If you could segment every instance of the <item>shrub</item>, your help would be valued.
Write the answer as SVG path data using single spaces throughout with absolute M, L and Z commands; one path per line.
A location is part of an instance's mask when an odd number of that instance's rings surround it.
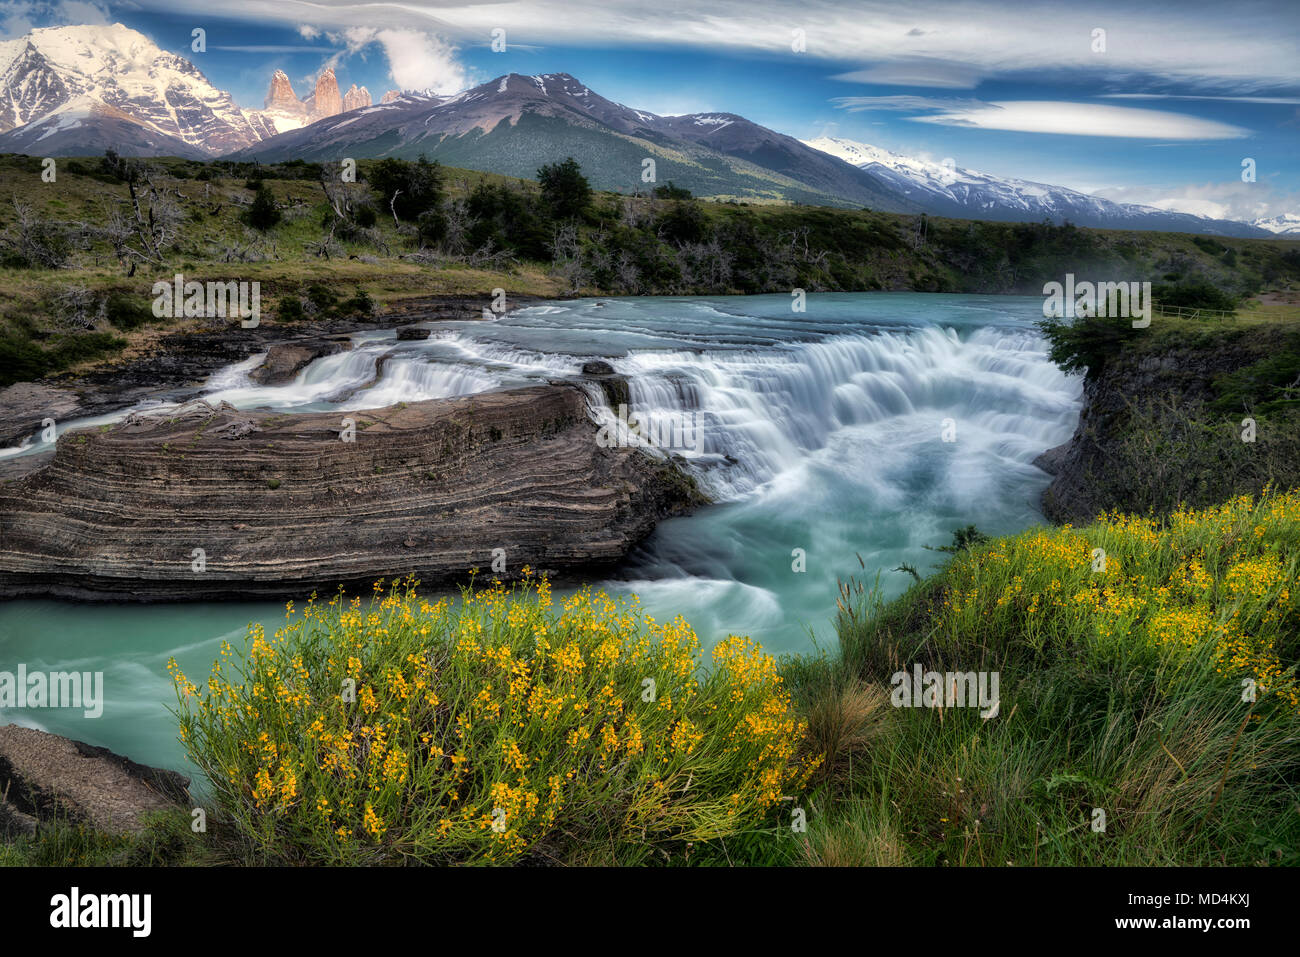
M 115 291 L 108 294 L 106 301 L 106 315 L 109 322 L 115 327 L 122 330 L 132 330 L 154 321 L 152 309 L 148 301 L 138 296 L 119 291 Z
M 588 590 L 572 596 L 557 613 L 546 580 L 463 592 L 460 602 L 423 602 L 411 580 L 376 590 L 368 605 L 340 594 L 322 606 L 313 599 L 270 640 L 254 625 L 242 654 L 226 645 L 203 693 L 172 665 L 183 742 L 212 783 L 222 816 L 269 860 L 313 862 L 503 862 L 526 856 L 555 859 L 601 845 L 627 862 L 673 842 L 714 838 L 746 829 L 804 783 L 816 763 L 796 755 L 803 733 L 772 659 L 746 638 L 731 637 L 714 648 L 712 669 L 701 670 L 696 635 L 681 619 L 662 625 L 643 615 L 635 601 L 619 602 Z
M 436 207 L 442 198 L 443 187 L 441 165 L 436 162 L 430 162 L 422 154 L 415 163 L 395 158 L 385 158 L 374 165 L 365 176 L 385 210 L 392 209 L 400 220 L 415 222 L 421 214 Z
M 1065 372 L 1086 372 L 1089 379 L 1100 375 L 1107 360 L 1119 354 L 1126 343 L 1142 334 L 1142 329 L 1133 329 L 1132 320 L 1120 317 L 1087 316 L 1077 318 L 1071 322 L 1054 319 L 1041 320 L 1037 325 L 1049 343 L 1049 358 Z
M 544 201 L 550 209 L 553 216 L 558 219 L 579 218 L 590 204 L 591 190 L 587 179 L 582 175 L 580 166 L 574 158 L 568 157 L 562 163 L 545 165 L 536 172 Z
M 285 295 L 279 301 L 277 307 L 277 319 L 282 322 L 300 322 L 307 318 L 301 297 L 294 295 Z
M 259 181 L 256 185 L 256 191 L 254 199 L 246 215 L 246 220 L 249 226 L 264 232 L 270 229 L 280 222 L 282 215 L 275 203 L 273 195 L 265 182 Z
M 352 297 L 339 304 L 338 313 L 345 315 L 352 315 L 369 316 L 373 315 L 375 307 L 374 301 L 366 290 L 358 288 Z
M 306 298 L 321 312 L 328 312 L 336 306 L 339 300 L 338 296 L 329 285 L 319 281 L 310 283 L 306 291 Z
M 357 206 L 355 213 L 355 220 L 358 226 L 362 228 L 370 228 L 374 227 L 377 221 L 377 212 L 374 207 L 368 204 Z
M 1161 305 L 1231 311 L 1235 310 L 1237 303 L 1235 297 L 1207 281 L 1197 280 L 1165 284 L 1157 284 L 1152 289 L 1152 298 Z
M 0 334 L 0 389 L 16 382 L 32 381 L 72 365 L 119 351 L 127 343 L 123 339 L 104 332 L 88 332 L 60 336 L 51 348 L 42 348 L 30 340 L 14 334 Z

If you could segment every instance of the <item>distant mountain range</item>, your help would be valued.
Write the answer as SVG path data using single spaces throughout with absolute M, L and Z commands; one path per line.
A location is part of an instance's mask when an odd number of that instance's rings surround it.
M 241 109 L 185 58 L 162 50 L 142 34 L 119 24 L 40 29 L 0 45 L 0 151 L 45 156 L 87 155 L 113 149 L 123 154 L 280 161 L 427 155 L 448 165 L 532 178 L 540 165 L 574 156 L 595 188 L 631 192 L 671 181 L 703 197 L 831 205 L 990 220 L 1072 222 L 1082 226 L 1180 231 L 1237 236 L 1300 235 L 1300 216 L 1288 214 L 1246 224 L 1110 201 L 1061 187 L 998 176 L 912 158 L 846 139 L 824 138 L 803 142 L 728 112 L 662 116 L 606 100 L 569 74 L 505 75 L 453 96 L 388 90 L 377 105 L 363 86 L 341 94 L 332 68 L 321 73 L 308 97 L 299 99 L 286 73 L 275 71 L 262 111 Z M 653 161 L 654 179 L 646 179 L 647 161 Z
M 1174 231 L 1236 236 L 1265 236 L 1274 231 L 1261 223 L 1251 224 L 1219 220 L 1142 205 L 1118 203 L 1063 187 L 982 173 L 960 167 L 907 157 L 870 145 L 839 138 L 822 137 L 806 144 L 868 171 L 933 214 L 949 217 L 1012 221 L 1068 220 L 1076 225 L 1107 228 Z
M 1300 215 L 1294 214 L 1284 214 L 1278 216 L 1258 219 L 1254 221 L 1253 225 L 1280 235 L 1293 235 L 1300 236 Z

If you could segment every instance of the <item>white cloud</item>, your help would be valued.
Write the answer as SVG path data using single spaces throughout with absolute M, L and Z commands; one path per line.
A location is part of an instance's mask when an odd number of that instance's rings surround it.
M 63 0 L 57 6 L 59 15 L 66 24 L 78 24 L 105 25 L 112 22 L 112 18 L 106 6 L 93 0 Z
M 1212 120 L 1164 111 L 1062 101 L 1002 101 L 973 106 L 953 107 L 933 115 L 909 117 L 914 121 L 961 127 L 1022 132 L 1165 140 L 1215 140 L 1240 138 L 1250 135 L 1249 130 Z
M 113 21 L 105 4 L 96 0 L 16 0 L 6 0 L 0 7 L 0 38 L 11 38 L 21 36 L 38 27 L 77 24 L 103 25 Z
M 306 40 L 315 40 L 321 35 L 321 31 L 317 27 L 306 24 L 300 24 L 297 28 L 298 33 Z
M 374 31 L 372 39 L 382 46 L 388 61 L 390 75 L 397 88 L 405 90 L 430 90 L 443 94 L 458 92 L 470 84 L 466 71 L 455 59 L 456 48 L 433 33 L 414 29 L 387 28 Z M 360 27 L 354 39 L 360 37 Z
M 327 31 L 325 36 L 340 48 L 324 62 L 321 69 L 338 67 L 343 60 L 352 55 L 364 55 L 368 47 L 377 44 L 382 48 L 389 65 L 389 74 L 397 88 L 405 90 L 431 90 L 443 94 L 459 92 L 469 84 L 467 71 L 455 60 L 456 48 L 433 32 L 414 29 L 350 25 L 339 31 Z

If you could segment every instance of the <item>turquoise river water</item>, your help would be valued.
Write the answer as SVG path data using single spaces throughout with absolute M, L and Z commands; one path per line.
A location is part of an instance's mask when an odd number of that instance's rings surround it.
M 1080 383 L 1051 364 L 1034 323 L 1043 314 L 1037 298 L 895 293 L 811 294 L 804 313 L 793 313 L 790 296 L 573 300 L 528 307 L 493 321 L 434 322 L 430 340 L 398 343 L 392 330 L 356 334 L 352 351 L 317 360 L 287 386 L 255 387 L 246 376 L 260 356 L 212 375 L 207 399 L 286 411 L 349 410 L 464 394 L 575 375 L 585 358 L 603 357 L 631 380 L 631 415 L 663 435 L 681 435 L 680 452 L 718 504 L 662 524 L 605 589 L 636 593 L 656 617 L 686 616 L 706 647 L 730 633 L 751 635 L 774 653 L 802 651 L 831 642 L 837 578 L 879 579 L 885 594 L 900 593 L 911 579 L 892 569 L 907 561 L 925 572 L 942 556 L 925 548 L 949 543 L 953 529 L 973 522 L 990 534 L 1015 531 L 1043 520 L 1037 502 L 1049 479 L 1031 460 L 1071 436 L 1079 411 Z M 253 620 L 272 631 L 283 620 L 284 605 L 263 603 L 103 604 L 21 599 L 0 604 L 0 670 L 104 672 L 105 705 L 98 719 L 73 710 L 0 710 L 0 722 L 31 725 L 106 747 L 144 763 L 186 769 L 168 707 L 175 699 L 164 665 L 172 655 L 201 684 L 224 638 L 238 644 Z M 41 446 L 36 435 L 23 448 L 0 451 L 0 455 L 30 454 Z M 65 430 L 121 418 L 117 416 L 59 424 Z M 597 406 L 593 415 L 607 422 L 615 412 Z M 373 385 L 378 359 L 389 356 Z

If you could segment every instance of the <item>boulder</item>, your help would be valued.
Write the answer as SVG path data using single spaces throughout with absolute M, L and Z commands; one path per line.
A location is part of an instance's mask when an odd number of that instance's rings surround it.
M 610 407 L 616 410 L 620 405 L 630 406 L 630 388 L 627 377 L 616 373 L 611 364 L 603 360 L 587 360 L 582 367 L 583 374 L 592 378 L 601 389 Z
M 11 725 L 0 727 L 0 795 L 5 795 L 6 807 L 0 807 L 0 828 L 32 833 L 32 819 L 44 820 L 60 818 L 112 833 L 137 832 L 143 828 L 143 815 L 187 804 L 189 779 L 177 773 L 141 765 L 105 749 L 30 728 Z
M 271 346 L 263 363 L 250 373 L 250 380 L 263 385 L 278 385 L 291 382 L 301 370 L 316 359 L 344 351 L 350 346 L 335 339 L 312 339 L 281 343 Z
M 431 334 L 431 330 L 429 328 L 416 325 L 411 325 L 398 328 L 396 334 L 396 338 L 400 341 L 412 341 L 425 340 L 429 338 Z
M 21 811 L 0 796 L 0 840 L 8 840 L 20 837 L 33 837 L 37 834 L 38 823 L 36 818 Z

